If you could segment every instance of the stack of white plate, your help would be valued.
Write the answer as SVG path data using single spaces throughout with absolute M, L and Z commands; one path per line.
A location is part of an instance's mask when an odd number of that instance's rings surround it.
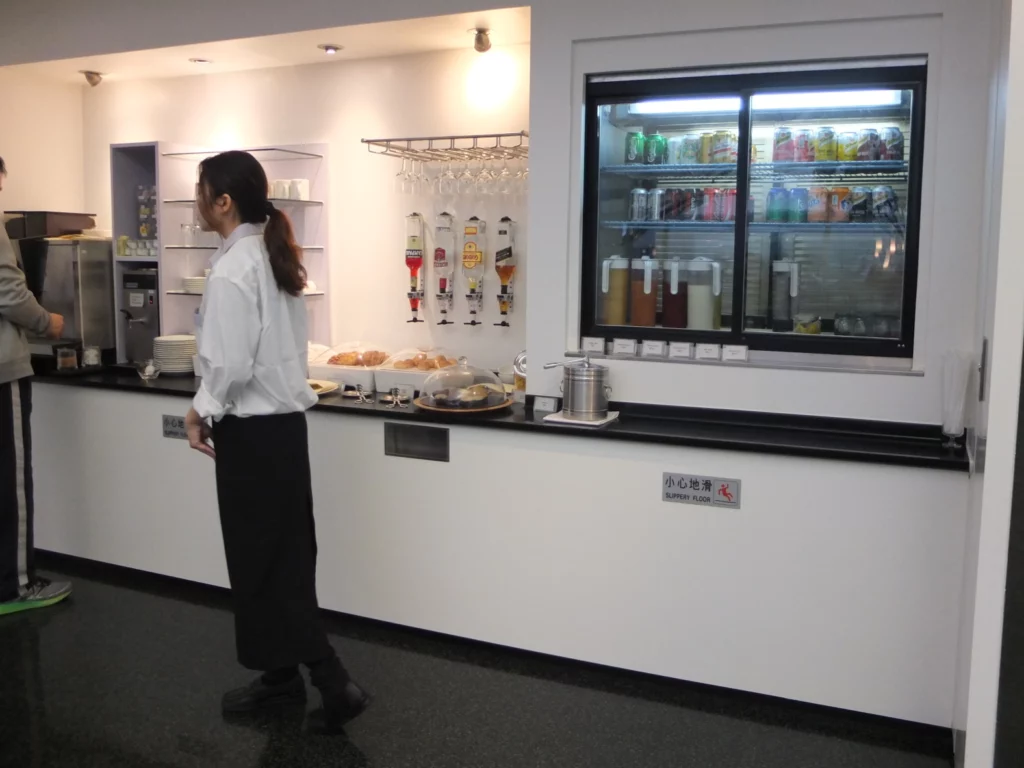
M 171 335 L 158 337 L 154 341 L 154 358 L 159 365 L 163 373 L 174 374 L 193 374 L 193 356 L 197 354 L 197 343 L 194 335 Z
M 186 292 L 191 293 L 201 294 L 205 292 L 206 277 L 202 276 L 198 276 L 194 277 L 187 277 L 183 278 L 183 287 Z

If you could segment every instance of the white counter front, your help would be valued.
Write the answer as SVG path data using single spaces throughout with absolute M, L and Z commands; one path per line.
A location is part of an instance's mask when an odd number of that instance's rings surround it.
M 948 727 L 951 723 L 968 482 L 965 473 L 452 426 L 449 464 L 384 456 L 383 418 L 314 412 L 309 417 L 319 548 L 319 595 L 324 608 L 562 657 Z M 40 384 L 35 387 L 36 544 L 38 548 L 220 586 L 227 585 L 211 463 L 180 440 L 162 438 L 161 415 L 185 412 L 187 398 Z M 664 471 L 742 479 L 742 510 L 722 510 L 662 502 L 661 484 Z

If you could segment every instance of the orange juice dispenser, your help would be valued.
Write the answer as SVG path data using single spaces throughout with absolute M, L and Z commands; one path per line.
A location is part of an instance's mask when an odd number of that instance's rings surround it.
M 515 247 L 515 222 L 507 216 L 500 219 L 497 232 L 497 239 L 495 255 L 495 269 L 498 275 L 500 283 L 500 293 L 497 297 L 502 320 L 494 325 L 509 327 L 507 316 L 512 307 L 513 301 L 513 289 L 512 285 L 516 268 L 517 255 Z
M 436 217 L 435 228 L 433 270 L 437 290 L 436 299 L 442 320 L 437 325 L 445 325 L 452 324 L 448 317 L 448 313 L 452 309 L 453 301 L 455 246 L 454 220 L 451 214 L 443 212 Z
M 410 274 L 410 290 L 407 294 L 412 314 L 412 319 L 406 322 L 414 323 L 423 322 L 418 316 L 418 312 L 425 296 L 420 284 L 420 277 L 423 264 L 424 252 L 424 224 L 422 216 L 417 213 L 413 213 L 406 217 L 406 239 L 405 262 Z
M 464 222 L 463 233 L 462 260 L 462 271 L 467 281 L 468 291 L 466 295 L 471 321 L 463 324 L 473 326 L 481 324 L 478 318 L 482 305 L 482 285 L 485 271 L 486 231 L 486 222 L 474 216 Z

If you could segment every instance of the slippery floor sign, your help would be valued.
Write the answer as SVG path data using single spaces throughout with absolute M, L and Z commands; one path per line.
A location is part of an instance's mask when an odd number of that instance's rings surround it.
M 720 478 L 664 472 L 662 483 L 662 499 L 666 502 L 670 502 L 739 509 L 741 505 L 741 480 Z

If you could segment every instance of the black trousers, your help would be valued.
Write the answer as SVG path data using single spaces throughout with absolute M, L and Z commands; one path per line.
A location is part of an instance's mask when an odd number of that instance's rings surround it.
M 30 379 L 27 378 L 0 385 L 0 602 L 16 599 L 34 577 L 33 516 L 34 504 L 30 418 L 32 410 L 32 396 Z
M 306 418 L 302 413 L 244 418 L 226 417 L 213 425 L 213 436 L 216 453 L 216 480 L 221 521 L 234 610 L 238 660 L 249 669 L 268 671 L 321 661 L 335 656 L 320 619 L 315 582 L 317 548 L 315 533 Z

